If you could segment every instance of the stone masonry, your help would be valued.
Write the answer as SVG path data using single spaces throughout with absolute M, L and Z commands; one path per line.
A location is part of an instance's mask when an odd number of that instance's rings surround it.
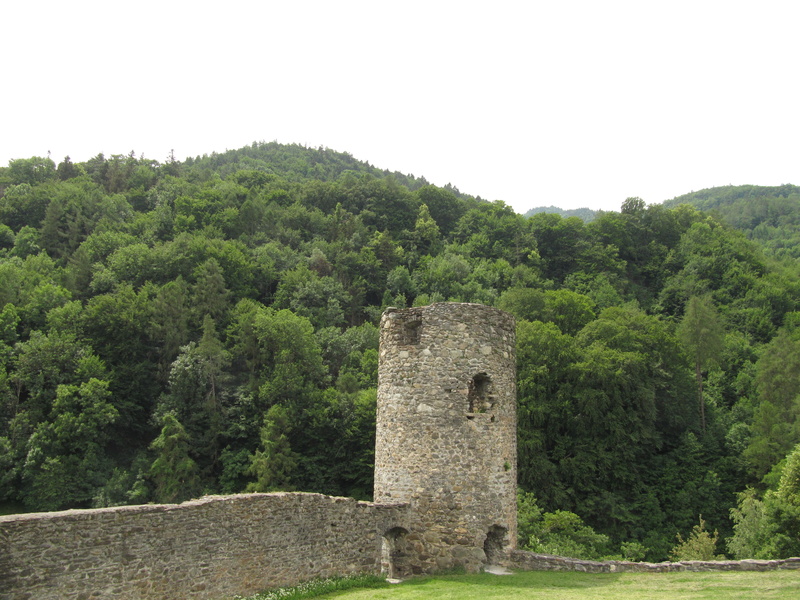
M 728 571 L 750 571 L 763 572 L 779 570 L 800 570 L 800 558 L 765 560 L 748 559 L 742 560 L 666 562 L 659 563 L 616 561 L 592 561 L 514 550 L 508 557 L 508 566 L 525 571 L 573 571 L 591 573 L 654 573 Z
M 75 600 L 108 599 L 143 600 L 185 599 L 221 600 L 238 595 L 251 595 L 270 587 L 292 585 L 311 578 L 363 573 L 380 573 L 383 533 L 406 523 L 404 506 L 380 506 L 352 499 L 302 493 L 274 493 L 208 497 L 176 505 L 151 505 L 0 516 L 0 597 L 4 600 Z
M 397 574 L 401 576 L 459 567 L 476 572 L 483 564 L 500 562 L 502 554 L 516 545 L 516 428 L 515 323 L 513 317 L 497 309 L 477 304 L 439 303 L 430 306 L 400 310 L 388 309 L 381 320 L 374 498 L 377 503 L 408 502 L 410 526 L 406 532 L 396 532 L 393 549 Z

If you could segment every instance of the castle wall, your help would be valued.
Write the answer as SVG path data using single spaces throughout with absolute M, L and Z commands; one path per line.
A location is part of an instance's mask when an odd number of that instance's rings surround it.
M 524 571 L 574 571 L 590 573 L 630 573 L 704 572 L 749 571 L 764 572 L 778 570 L 800 570 L 800 558 L 794 558 L 770 560 L 757 560 L 753 559 L 741 560 L 664 562 L 659 563 L 617 561 L 594 561 L 534 553 L 526 551 L 514 550 L 509 554 L 507 566 Z
M 499 562 L 503 553 L 516 545 L 516 424 L 515 325 L 513 317 L 497 309 L 477 304 L 443 303 L 417 308 L 386 311 L 381 321 L 374 501 L 410 503 L 410 529 L 405 539 L 405 574 L 430 572 L 460 566 L 472 572 L 489 562 Z
M 160 600 L 171 598 L 222 600 L 237 595 L 253 594 L 269 587 L 295 584 L 312 578 L 361 573 L 380 573 L 384 532 L 405 525 L 405 509 L 401 506 L 383 506 L 349 499 L 302 493 L 275 493 L 209 497 L 177 505 L 151 505 L 0 516 L 0 597 L 4 600 L 52 600 L 122 598 L 129 600 Z

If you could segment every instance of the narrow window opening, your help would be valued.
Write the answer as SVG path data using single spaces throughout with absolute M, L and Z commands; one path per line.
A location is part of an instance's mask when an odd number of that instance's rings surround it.
M 471 380 L 468 387 L 468 413 L 484 413 L 490 410 L 494 405 L 494 400 L 491 391 L 491 380 L 486 373 L 478 373 Z
M 422 320 L 411 320 L 403 324 L 402 329 L 400 343 L 403 345 L 418 345 L 420 341 L 422 324 Z

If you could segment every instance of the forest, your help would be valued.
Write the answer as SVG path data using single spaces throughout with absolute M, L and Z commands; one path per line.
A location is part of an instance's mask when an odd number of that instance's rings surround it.
M 182 161 L 100 154 L 85 162 L 36 157 L 11 160 L 0 176 L 0 513 L 181 501 L 204 494 L 295 490 L 371 498 L 380 314 L 388 306 L 419 306 L 438 301 L 478 302 L 503 308 L 517 317 L 520 543 L 527 548 L 588 558 L 611 556 L 662 561 L 704 540 L 716 557 L 773 558 L 800 556 L 800 189 L 795 186 L 714 188 L 650 206 L 638 198 L 623 199 L 620 211 L 591 213 L 588 219 L 545 211 L 520 216 L 506 204 L 431 185 L 424 178 L 383 170 L 331 149 L 263 143 Z

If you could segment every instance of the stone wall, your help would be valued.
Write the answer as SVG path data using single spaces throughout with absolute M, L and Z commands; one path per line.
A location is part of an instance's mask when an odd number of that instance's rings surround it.
M 706 561 L 692 561 L 656 563 L 617 561 L 589 561 L 516 550 L 509 553 L 505 566 L 526 571 L 575 571 L 593 573 L 649 572 L 653 573 L 670 572 L 737 571 L 765 571 L 791 569 L 800 571 L 800 558 L 793 558 L 777 560 Z
M 512 315 L 488 306 L 462 303 L 439 303 L 424 307 L 386 311 L 381 321 L 374 496 L 376 502 L 409 502 L 411 527 L 404 536 L 398 531 L 396 542 L 399 576 L 428 572 L 460 566 L 473 572 L 516 545 L 516 404 L 515 323 Z
M 177 505 L 151 505 L 6 516 L 0 517 L 0 597 L 4 600 L 50 600 L 122 598 L 129 600 L 161 600 L 169 598 L 221 600 L 236 595 L 253 594 L 268 587 L 294 584 L 311 578 L 360 573 L 380 573 L 383 536 L 390 529 L 405 526 L 407 518 L 404 506 L 383 506 L 349 499 L 302 493 L 276 493 L 209 497 Z

